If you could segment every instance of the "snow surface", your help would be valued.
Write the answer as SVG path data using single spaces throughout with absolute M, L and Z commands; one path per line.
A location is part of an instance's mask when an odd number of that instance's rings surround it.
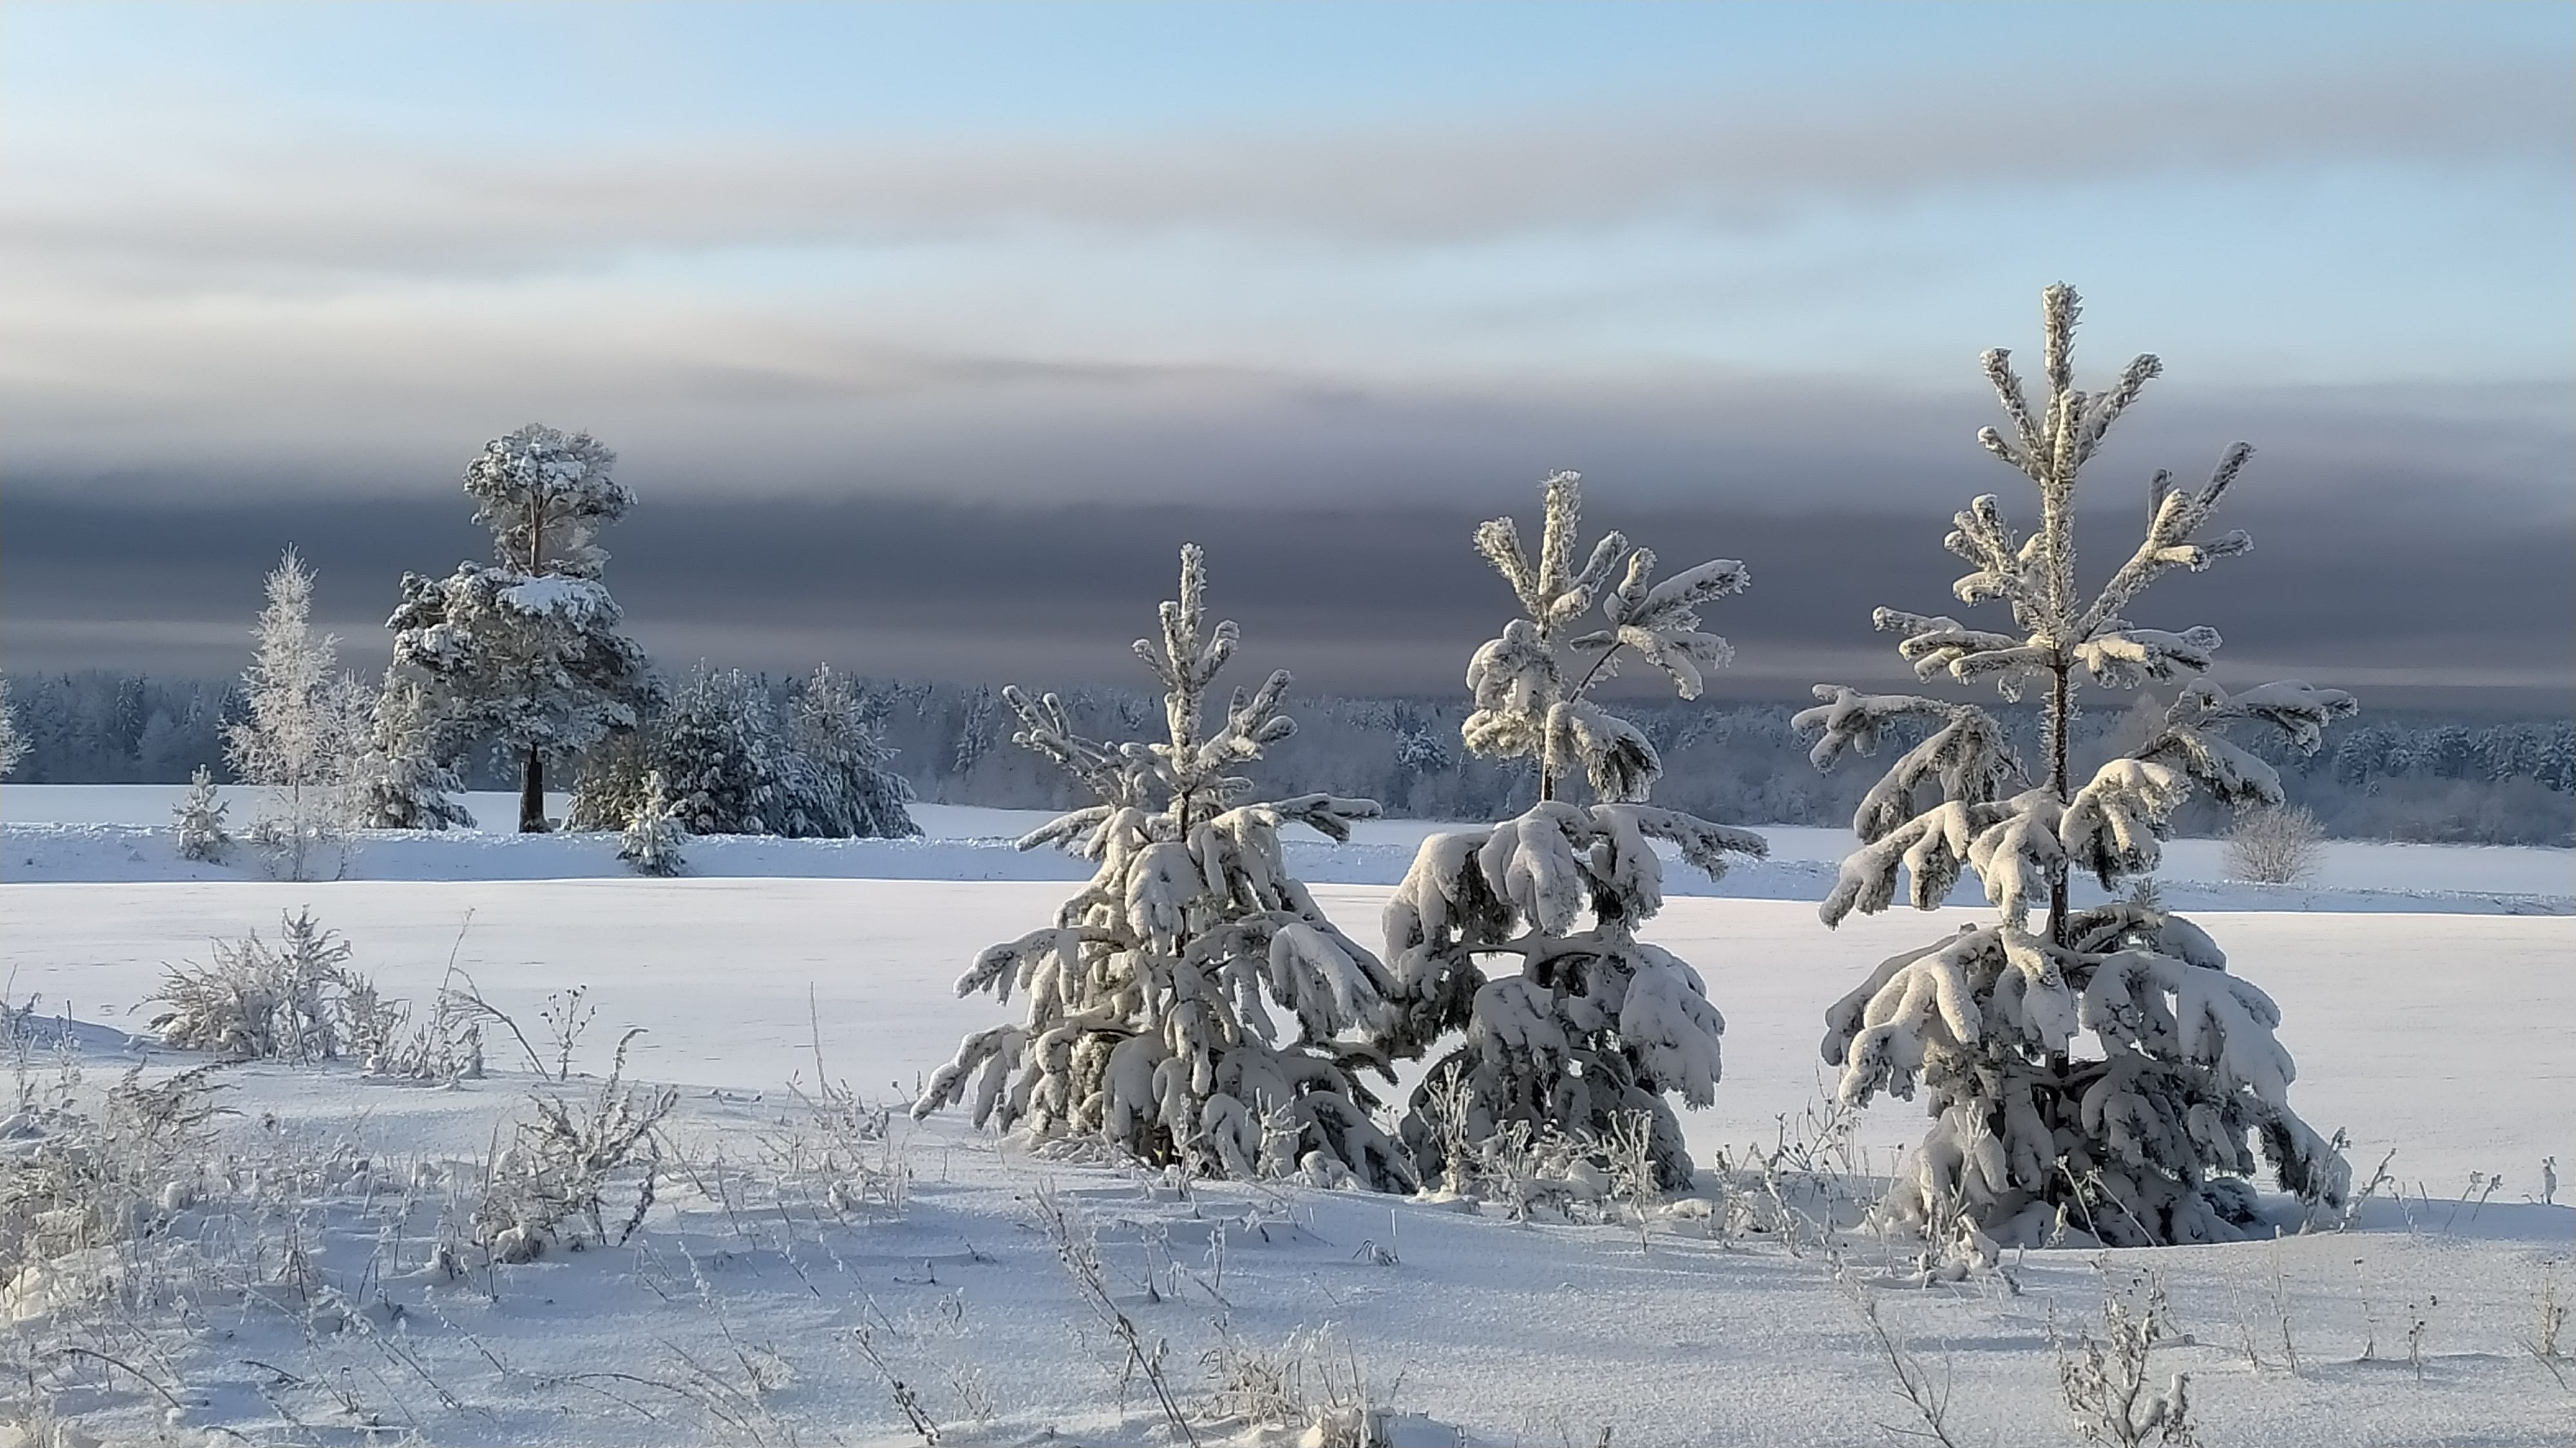
M 220 1424 L 259 1442 L 315 1442 L 281 1412 L 355 1443 L 338 1391 L 433 1443 L 916 1442 L 851 1344 L 861 1327 L 960 1442 L 1170 1443 L 1141 1387 L 1119 1394 L 1119 1358 L 1031 1221 L 1045 1185 L 1098 1226 L 1120 1308 L 1163 1340 L 1178 1393 L 1201 1412 L 1219 1334 L 1273 1352 L 1299 1331 L 1377 1396 L 1487 1444 L 1674 1443 L 1856 1444 L 1910 1423 L 1858 1318 L 1819 1260 L 1768 1241 L 1712 1241 L 1687 1217 L 1661 1223 L 1643 1253 L 1635 1227 L 1513 1224 L 1441 1204 L 1283 1186 L 1162 1189 L 1130 1170 L 1034 1162 L 939 1118 L 886 1150 L 916 1174 L 908 1207 L 885 1221 L 719 1205 L 705 1183 L 721 1150 L 747 1200 L 760 1140 L 797 1114 L 784 1082 L 812 1079 L 815 1026 L 831 1072 L 877 1098 L 899 1097 L 995 1008 L 947 989 L 977 949 L 1046 916 L 1057 884 L 856 880 L 19 884 L 0 888 L 0 976 L 85 1020 L 129 1025 L 162 966 L 308 902 L 391 992 L 425 1000 L 451 956 L 530 1029 L 546 991 L 584 982 L 602 1011 L 581 1058 L 597 1070 L 617 1029 L 642 1024 L 631 1075 L 691 1084 L 672 1135 L 696 1155 L 698 1183 L 670 1181 L 639 1242 L 448 1283 L 417 1268 L 417 1241 L 382 1263 L 384 1195 L 325 1200 L 306 1222 L 322 1281 L 372 1280 L 405 1317 L 373 1332 L 312 1333 L 308 1308 L 215 1311 L 170 1354 L 167 1372 L 188 1389 L 176 1442 Z M 2526 1350 L 2549 1273 L 2567 1294 L 2576 1211 L 2533 1204 L 2542 1156 L 2576 1163 L 2576 920 L 2253 913 L 2201 917 L 2243 971 L 2278 998 L 2301 1074 L 2292 1099 L 2319 1127 L 2351 1126 L 2361 1177 L 2394 1145 L 2404 1206 L 2381 1196 L 2358 1230 L 2223 1247 L 2027 1254 L 2001 1278 L 1931 1289 L 1877 1288 L 1888 1319 L 1953 1393 L 1952 1432 L 1962 1444 L 2066 1444 L 2050 1341 L 2097 1319 L 2102 1271 L 2158 1270 L 2186 1333 L 2157 1371 L 2190 1370 L 2206 1442 L 2304 1445 L 2566 1443 L 2575 1401 Z M 1822 931 L 1806 902 L 1677 899 L 1646 933 L 1698 965 L 1729 1019 L 1727 1073 L 1713 1110 L 1683 1114 L 1695 1149 L 1765 1142 L 1814 1098 L 1821 1009 L 1878 958 L 1972 916 L 1896 913 Z M 348 1070 L 241 1067 L 224 1072 L 242 1148 L 317 1160 L 347 1142 L 407 1174 L 421 1160 L 479 1160 L 524 1110 L 525 1078 L 430 1090 L 364 1082 Z M 731 1427 L 653 1385 L 750 1359 L 776 1383 Z M 93 1391 L 58 1405 L 117 1442 L 165 1430 L 160 1403 L 102 1372 Z M 1875 1173 L 1922 1123 L 1893 1102 L 1867 1112 L 1859 1140 Z M 1328 885 L 1318 900 L 1365 940 L 1387 890 Z M 2506 1177 L 2491 1201 L 2459 1200 L 2471 1170 Z M 1883 1275 L 1892 1249 L 1861 1239 L 1857 1270 Z M 112 1035 L 88 1032 L 96 1079 L 118 1055 Z M 630 1373 L 612 1395 L 563 1374 Z M 2285 1312 L 2301 1363 L 2293 1376 L 2277 1344 Z M 2422 1316 L 2421 1376 L 2408 1360 L 2408 1325 Z M 1204 1441 L 1253 1441 L 1219 1424 L 1200 1427 Z

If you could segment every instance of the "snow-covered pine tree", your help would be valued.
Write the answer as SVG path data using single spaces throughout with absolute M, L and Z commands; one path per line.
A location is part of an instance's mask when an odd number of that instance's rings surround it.
M 1206 690 L 1238 645 L 1234 622 L 1206 623 L 1202 550 L 1182 548 L 1179 598 L 1161 605 L 1161 637 L 1133 645 L 1164 687 L 1165 738 L 1150 743 L 1097 741 L 1074 734 L 1060 698 L 1003 691 L 1021 726 L 1013 740 L 1055 762 L 1100 801 L 1056 819 L 1019 841 L 1023 849 L 1059 843 L 1099 868 L 1048 927 L 986 950 L 959 982 L 959 992 L 1023 993 L 1025 1021 L 969 1035 L 913 1107 L 916 1117 L 962 1101 L 975 1117 L 1042 1142 L 1102 1144 L 1148 1162 L 1230 1179 L 1298 1173 L 1311 1182 L 1408 1191 L 1417 1181 L 1403 1150 L 1374 1124 L 1360 1072 L 1386 1066 L 1363 1038 L 1386 1030 L 1392 981 L 1376 957 L 1340 932 L 1287 869 L 1278 836 L 1283 825 L 1303 824 L 1340 841 L 1353 821 L 1377 816 L 1376 802 L 1315 794 L 1256 802 L 1252 783 L 1233 772 L 1294 731 L 1278 708 L 1290 677 L 1280 671 L 1247 696 L 1241 689 L 1211 728 Z M 1273 1005 L 1293 1016 L 1295 1036 L 1282 1042 Z
M 0 677 L 0 779 L 12 774 L 25 757 L 30 746 L 19 726 L 16 709 L 9 699 L 6 677 Z
M 455 796 L 464 788 L 453 767 L 443 760 L 453 752 L 441 746 L 439 726 L 420 683 L 390 669 L 371 707 L 368 725 L 354 767 L 354 821 L 360 828 L 437 830 L 475 825 L 472 815 Z
M 236 779 L 262 788 L 261 808 L 250 833 L 274 870 L 290 880 L 308 880 L 318 854 L 337 842 L 348 812 L 348 788 L 365 710 L 363 693 L 350 681 L 334 675 L 337 638 L 315 633 L 309 620 L 314 576 L 291 547 L 266 582 L 267 603 L 258 619 L 254 660 L 243 676 L 247 714 L 226 729 L 226 751 Z
M 624 829 L 618 856 L 641 874 L 660 877 L 677 875 L 686 868 L 681 851 L 686 833 L 659 769 L 651 769 L 645 776 L 642 795 Z
M 853 683 L 821 664 L 795 695 L 789 718 L 789 804 L 783 833 L 796 837 L 859 838 L 900 838 L 922 833 L 905 808 L 913 796 L 909 782 L 888 767 L 892 755 L 869 720 L 863 700 Z
M 693 836 L 783 834 L 790 806 L 786 752 L 778 737 L 773 708 L 765 687 L 739 670 L 716 670 L 702 664 L 672 701 L 654 749 L 654 763 L 664 778 L 676 819 Z
M 2205 487 L 2177 488 L 2158 472 L 2147 536 L 2095 594 L 2077 588 L 2074 533 L 2077 473 L 2161 364 L 2141 355 L 2107 392 L 2076 389 L 2070 362 L 2079 298 L 2062 284 L 2044 293 L 2046 404 L 2034 411 L 2003 349 L 1983 358 L 2012 430 L 1983 429 L 1980 443 L 2036 485 L 2041 522 L 2024 538 L 1990 495 L 1958 514 L 1945 545 L 1974 567 L 1954 588 L 1962 603 L 2005 602 L 2015 632 L 1979 632 L 1950 619 L 1879 609 L 1874 616 L 1923 680 L 1997 681 L 2008 699 L 2035 683 L 2042 691 L 2043 776 L 2029 781 L 1995 717 L 1976 705 L 1818 685 L 1819 706 L 1796 716 L 1822 769 L 1847 752 L 1867 755 L 1903 721 L 1925 732 L 1867 795 L 1853 822 L 1861 841 L 1821 911 L 1827 925 L 1892 904 L 1902 870 L 1917 909 L 1938 908 L 1965 870 L 1978 874 L 1999 918 L 1890 959 L 1829 1012 L 1824 1051 L 1848 1103 L 1928 1087 L 1934 1127 L 1903 1164 L 1882 1213 L 1888 1220 L 1974 1229 L 1976 1249 L 2035 1240 L 2064 1223 L 2113 1245 L 2227 1240 L 2254 1230 L 2251 1136 L 2285 1188 L 2306 1203 L 2337 1203 L 2348 1187 L 2347 1164 L 2286 1105 L 2293 1064 L 2274 1036 L 2279 1011 L 2259 989 L 2230 973 L 2210 937 L 2145 894 L 2091 909 L 2069 908 L 2068 872 L 2081 867 L 2107 888 L 2156 868 L 2167 818 L 2195 783 L 2236 808 L 2282 801 L 2277 772 L 2222 734 L 2244 724 L 2278 729 L 2294 750 L 2314 751 L 2329 721 L 2354 711 L 2351 695 L 2291 680 L 2230 694 L 2198 679 L 2221 640 L 2205 626 L 2176 633 L 2135 626 L 2122 615 L 2148 583 L 2249 549 L 2242 532 L 2200 536 L 2251 451 L 2230 446 Z M 2084 676 L 2109 688 L 2178 681 L 2181 689 L 2152 735 L 2074 784 L 2068 755 L 2075 694 Z
M 200 764 L 192 774 L 190 788 L 173 811 L 173 828 L 176 850 L 181 859 L 220 864 L 232 843 L 225 819 L 230 803 L 221 799 L 208 767 Z
M 579 755 L 614 733 L 632 729 L 660 689 L 640 648 L 617 631 L 623 614 L 599 579 L 607 556 L 595 541 L 598 530 L 630 510 L 634 495 L 610 476 L 615 454 L 590 436 L 532 424 L 488 442 L 464 474 L 463 485 L 493 537 L 495 564 L 463 563 L 444 580 L 405 575 L 402 601 L 391 619 L 396 672 L 422 685 L 443 734 L 455 740 L 495 738 L 521 762 L 521 830 L 543 831 L 545 762 Z
M 1386 954 L 1398 983 L 1400 1012 L 1381 1041 L 1391 1053 L 1418 1057 L 1453 1028 L 1467 1033 L 1417 1089 L 1401 1131 L 1419 1171 L 1461 1184 L 1469 1165 L 1446 1159 L 1453 1143 L 1477 1148 L 1504 1130 L 1557 1131 L 1599 1145 L 1645 1121 L 1659 1183 L 1683 1186 L 1693 1170 L 1666 1092 L 1699 1107 L 1713 1102 L 1724 1023 L 1692 966 L 1634 934 L 1661 906 L 1662 865 L 1652 842 L 1672 841 L 1687 861 L 1717 878 L 1729 852 L 1766 855 L 1761 836 L 1644 803 L 1661 763 L 1647 736 L 1588 697 L 1630 653 L 1664 671 L 1684 699 L 1699 695 L 1703 672 L 1731 656 L 1725 640 L 1700 631 L 1699 607 L 1747 586 L 1743 564 L 1713 559 L 1654 583 L 1655 554 L 1612 532 L 1580 553 L 1580 475 L 1561 471 L 1544 481 L 1545 519 L 1538 557 L 1529 558 L 1509 517 L 1482 524 L 1474 543 L 1514 590 L 1523 612 L 1474 654 L 1467 676 L 1476 707 L 1461 731 L 1471 752 L 1537 764 L 1539 802 L 1526 813 L 1488 828 L 1429 837 L 1385 912 Z M 1580 772 L 1596 801 L 1585 807 L 1558 798 L 1560 781 Z M 1488 981 L 1485 959 L 1508 959 L 1511 973 Z M 1603 627 L 1582 628 L 1597 603 Z

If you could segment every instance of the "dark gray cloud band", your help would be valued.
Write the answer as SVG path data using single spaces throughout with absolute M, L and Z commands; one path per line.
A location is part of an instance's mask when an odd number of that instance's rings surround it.
M 1464 541 L 1476 511 L 1277 507 L 1096 506 L 1046 510 L 884 500 L 819 503 L 775 499 L 648 504 L 612 532 L 610 579 L 638 635 L 672 668 L 697 658 L 783 671 L 825 660 L 865 673 L 1052 685 L 1139 681 L 1123 645 L 1148 627 L 1185 538 L 1210 548 L 1214 604 L 1245 626 L 1248 664 L 1291 667 L 1309 689 L 1423 695 L 1458 691 L 1467 653 L 1500 623 L 1505 595 Z M 2576 553 L 2564 518 L 2539 526 L 2509 515 L 2464 519 L 2438 538 L 2400 514 L 2252 504 L 2237 519 L 2258 537 L 2255 555 L 2159 585 L 2133 613 L 2151 626 L 2215 625 L 2229 639 L 2222 678 L 2289 673 L 2402 700 L 2469 699 L 2562 710 L 2576 681 L 2564 641 L 2576 632 Z M 12 495 L 0 539 L 0 661 L 17 670 L 112 665 L 219 676 L 243 663 L 261 573 L 290 540 L 320 569 L 320 612 L 349 638 L 347 662 L 364 667 L 382 659 L 381 621 L 400 571 L 441 571 L 481 545 L 450 499 L 275 503 L 149 513 L 44 495 Z M 1959 567 L 1938 545 L 1945 513 L 1830 512 L 1791 516 L 1622 505 L 1613 490 L 1596 489 L 1589 521 L 1621 528 L 1674 564 L 1727 555 L 1750 563 L 1754 589 L 1711 609 L 1711 626 L 1739 644 L 1739 667 L 1716 681 L 1719 694 L 1777 697 L 1820 678 L 1891 679 L 1899 665 L 1866 621 L 1873 605 L 1940 612 Z M 2084 525 L 2105 571 L 2134 534 L 2135 515 L 2106 505 Z

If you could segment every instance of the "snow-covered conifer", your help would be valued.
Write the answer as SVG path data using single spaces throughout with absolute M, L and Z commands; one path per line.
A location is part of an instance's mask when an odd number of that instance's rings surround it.
M 607 556 L 595 541 L 598 530 L 632 508 L 633 495 L 610 476 L 615 455 L 590 436 L 533 424 L 488 442 L 464 474 L 464 490 L 477 501 L 476 521 L 492 529 L 495 564 L 463 563 L 444 580 L 406 575 L 402 601 L 391 619 L 396 673 L 421 685 L 444 738 L 495 738 L 521 760 L 521 830 L 544 830 L 544 763 L 581 754 L 612 734 L 631 729 L 658 689 L 642 650 L 618 631 L 623 615 L 599 578 Z
M 192 774 L 190 787 L 174 810 L 173 832 L 177 852 L 182 859 L 220 864 L 233 842 L 225 824 L 230 803 L 221 799 L 208 767 L 201 765 Z
M 471 828 L 475 820 L 455 796 L 464 788 L 453 767 L 444 761 L 450 751 L 442 747 L 438 725 L 420 683 L 391 670 L 374 699 L 365 735 L 354 765 L 354 821 L 362 828 L 439 830 L 453 826 Z
M 672 701 L 655 744 L 655 763 L 664 779 L 676 818 L 691 835 L 780 834 L 788 814 L 787 763 L 767 690 L 739 670 L 712 670 L 702 664 Z
M 907 781 L 887 767 L 892 755 L 869 720 L 860 692 L 846 679 L 822 664 L 794 696 L 789 722 L 788 818 L 783 833 L 801 837 L 899 838 L 919 835 L 921 831 L 905 809 L 913 794 Z
M 1031 832 L 1020 847 L 1060 844 L 1099 867 L 1049 926 L 987 949 L 959 982 L 959 992 L 1025 996 L 1025 1021 L 971 1034 L 914 1105 L 916 1116 L 964 1102 L 975 1118 L 1047 1142 L 1099 1142 L 1149 1162 L 1232 1179 L 1295 1172 L 1310 1181 L 1404 1191 L 1417 1183 L 1406 1153 L 1373 1122 L 1360 1071 L 1386 1067 L 1364 1038 L 1388 1030 L 1392 980 L 1376 957 L 1340 932 L 1286 868 L 1278 831 L 1302 823 L 1337 841 L 1379 809 L 1374 802 L 1314 794 L 1262 802 L 1236 770 L 1294 731 L 1278 704 L 1290 679 L 1282 671 L 1208 719 L 1208 686 L 1237 648 L 1237 626 L 1205 619 L 1203 553 L 1195 544 L 1182 549 L 1179 598 L 1161 605 L 1161 636 L 1133 646 L 1164 687 L 1164 738 L 1149 743 L 1096 741 L 1073 733 L 1061 698 L 1003 691 L 1021 726 L 1014 740 L 1056 763 L 1100 800 Z M 1294 1035 L 1284 1041 L 1274 1007 L 1292 1018 Z
M 2288 1109 L 2292 1062 L 2275 1037 L 2279 1011 L 2259 989 L 2226 971 L 2224 956 L 2202 930 L 2143 895 L 2092 909 L 2069 908 L 2068 873 L 2080 867 L 2108 887 L 2156 869 L 2169 815 L 2195 786 L 2231 806 L 2279 805 L 2283 789 L 2273 768 L 2223 736 L 2234 725 L 2269 727 L 2312 753 L 2329 721 L 2354 711 L 2350 694 L 2284 681 L 2230 694 L 2198 679 L 2221 640 L 2205 626 L 2174 633 L 2132 624 L 2125 610 L 2151 581 L 2248 550 L 2244 533 L 2202 533 L 2252 450 L 2232 445 L 2204 487 L 2176 488 L 2159 472 L 2146 536 L 2096 593 L 2077 588 L 2074 534 L 2077 474 L 2161 364 L 2141 355 L 2107 391 L 2079 391 L 2070 364 L 2079 299 L 2061 284 L 2044 293 L 2046 401 L 2034 409 L 2002 349 L 1983 359 L 2012 428 L 1982 430 L 1979 442 L 2036 486 L 2040 524 L 2024 537 L 1989 495 L 1959 514 L 1945 545 L 1973 565 L 1953 590 L 1963 604 L 2003 601 L 2013 617 L 2010 634 L 1883 608 L 1874 617 L 1923 680 L 1996 681 L 2007 699 L 2042 690 L 2045 758 L 2035 781 L 2008 748 L 2002 723 L 1974 704 L 1818 685 L 1819 705 L 1796 716 L 1820 769 L 1904 730 L 1921 735 L 1863 800 L 1853 824 L 1862 843 L 1821 910 L 1826 924 L 1890 906 L 1904 876 L 1910 904 L 1935 909 L 1966 871 L 1977 874 L 1999 918 L 1889 959 L 1829 1012 L 1824 1051 L 1848 1103 L 1929 1087 L 1933 1129 L 1905 1161 L 1882 1212 L 1894 1222 L 1965 1224 L 1989 1245 L 2033 1241 L 2063 1224 L 2115 1245 L 2234 1239 L 2252 1229 L 2253 1139 L 2285 1188 L 2307 1203 L 2339 1202 L 2349 1179 L 2340 1154 Z M 2085 677 L 2102 686 L 2181 685 L 2157 729 L 2078 783 L 2068 755 L 2074 696 Z
M 1653 842 L 1667 841 L 1714 879 L 1728 853 L 1767 854 L 1761 836 L 1643 803 L 1662 765 L 1644 732 L 1587 697 L 1630 654 L 1662 670 L 1685 699 L 1731 654 L 1725 640 L 1701 631 L 1700 605 L 1746 587 L 1743 565 L 1716 559 L 1654 582 L 1655 555 L 1614 532 L 1580 551 L 1580 476 L 1562 471 L 1546 479 L 1543 538 L 1532 560 L 1509 517 L 1482 524 L 1474 542 L 1516 593 L 1523 613 L 1474 654 L 1467 677 L 1476 707 L 1461 731 L 1471 752 L 1536 763 L 1540 801 L 1527 813 L 1488 828 L 1429 837 L 1385 912 L 1386 954 L 1398 983 L 1400 1013 L 1382 1041 L 1393 1054 L 1422 1055 L 1446 1032 L 1463 1027 L 1467 1039 L 1434 1065 L 1402 1126 L 1418 1169 L 1460 1181 L 1468 1166 L 1446 1160 L 1457 1143 L 1477 1148 L 1505 1130 L 1557 1131 L 1602 1146 L 1643 1118 L 1659 1185 L 1685 1185 L 1693 1168 L 1665 1093 L 1698 1107 L 1713 1102 L 1724 1023 L 1692 966 L 1634 934 L 1661 906 L 1662 863 Z M 1580 806 L 1557 797 L 1559 778 L 1580 773 L 1597 802 Z M 1508 959 L 1511 972 L 1488 981 L 1486 959 Z M 1584 627 L 1597 604 L 1602 627 Z
M 29 744 L 19 725 L 15 708 L 9 700 L 6 678 L 0 676 L 0 779 L 15 771 L 28 752 Z
M 334 673 L 337 639 L 314 633 L 310 620 L 313 574 L 290 547 L 266 582 L 267 603 L 257 621 L 255 659 L 243 676 L 248 715 L 226 729 L 227 752 L 235 777 L 262 790 L 262 807 L 250 831 L 276 871 L 293 880 L 307 880 L 319 854 L 336 843 L 348 813 L 347 792 L 365 708 L 362 690 Z
M 680 850 L 687 833 L 667 789 L 661 772 L 657 768 L 646 772 L 642 795 L 623 832 L 619 856 L 641 874 L 667 877 L 681 873 L 686 866 Z

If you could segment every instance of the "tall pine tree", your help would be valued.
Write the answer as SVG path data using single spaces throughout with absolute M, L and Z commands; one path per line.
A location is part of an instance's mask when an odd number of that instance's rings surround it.
M 402 600 L 388 624 L 394 631 L 394 679 L 420 685 L 446 738 L 494 738 L 520 761 L 522 831 L 545 830 L 544 783 L 547 761 L 575 757 L 616 732 L 631 730 L 659 690 L 643 651 L 618 630 L 623 614 L 599 578 L 608 556 L 596 543 L 598 531 L 633 507 L 633 494 L 611 476 L 615 455 L 591 436 L 532 424 L 488 442 L 464 473 L 463 488 L 476 502 L 475 520 L 493 533 L 494 564 L 461 563 L 445 580 L 405 575 Z

